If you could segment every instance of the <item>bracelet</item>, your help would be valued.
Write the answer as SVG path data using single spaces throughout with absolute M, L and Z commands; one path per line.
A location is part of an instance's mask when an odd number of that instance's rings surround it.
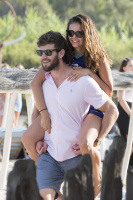
M 47 110 L 47 108 L 45 108 L 39 111 L 40 112 L 44 111 L 42 110 Z

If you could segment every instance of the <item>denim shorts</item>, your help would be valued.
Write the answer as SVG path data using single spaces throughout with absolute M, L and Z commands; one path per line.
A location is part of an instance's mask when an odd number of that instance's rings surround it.
M 88 114 L 90 113 L 95 115 L 101 118 L 103 118 L 104 114 L 103 112 L 97 109 L 95 109 L 91 104 L 90 107 Z
M 37 168 L 37 182 L 39 189 L 43 189 L 47 188 L 54 189 L 56 190 L 56 194 L 55 199 L 59 196 L 58 195 L 61 185 L 64 180 L 64 176 L 66 171 L 75 167 L 76 167 L 80 160 L 82 156 L 80 155 L 79 155 L 75 157 L 61 162 L 57 161 L 47 152 L 45 153 L 40 155 L 39 158 L 36 168 Z

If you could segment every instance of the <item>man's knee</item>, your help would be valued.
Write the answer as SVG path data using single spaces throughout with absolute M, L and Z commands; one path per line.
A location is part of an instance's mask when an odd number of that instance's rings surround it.
M 56 191 L 53 189 L 45 188 L 47 189 L 40 189 L 40 192 L 39 190 L 41 197 L 45 200 L 54 200 L 55 198 Z

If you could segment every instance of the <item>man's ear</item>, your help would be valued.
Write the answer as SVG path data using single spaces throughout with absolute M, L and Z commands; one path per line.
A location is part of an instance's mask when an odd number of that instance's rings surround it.
M 58 53 L 60 54 L 58 54 L 60 59 L 64 57 L 63 56 L 65 55 L 65 50 L 63 49 Z

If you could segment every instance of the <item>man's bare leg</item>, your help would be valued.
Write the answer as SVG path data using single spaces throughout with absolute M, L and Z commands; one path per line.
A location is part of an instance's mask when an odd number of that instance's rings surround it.
M 44 200 L 54 200 L 56 192 L 54 189 L 51 189 L 48 188 L 44 189 L 40 189 L 39 193 L 40 191 L 40 194 Z

